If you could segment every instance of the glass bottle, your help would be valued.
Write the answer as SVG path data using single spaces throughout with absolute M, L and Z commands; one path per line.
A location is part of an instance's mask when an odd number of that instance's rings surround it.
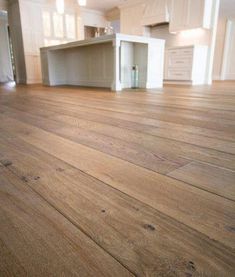
M 139 74 L 138 65 L 134 65 L 133 67 L 132 65 L 132 77 L 131 75 L 132 81 L 132 87 L 133 89 L 137 89 L 139 86 Z

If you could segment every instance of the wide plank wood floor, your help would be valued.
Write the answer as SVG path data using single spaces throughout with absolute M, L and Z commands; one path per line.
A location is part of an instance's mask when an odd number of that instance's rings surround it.
M 218 82 L 210 86 L 185 87 L 181 86 L 167 86 L 160 90 L 144 91 L 126 91 L 118 94 L 112 93 L 107 90 L 69 87 L 18 86 L 0 85 L 0 276 L 205 276 L 235 276 L 235 82 Z

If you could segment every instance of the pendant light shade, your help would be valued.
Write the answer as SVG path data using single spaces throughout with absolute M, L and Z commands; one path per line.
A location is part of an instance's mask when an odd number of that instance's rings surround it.
M 86 6 L 86 2 L 88 1 L 85 0 L 78 0 L 78 4 L 81 6 Z
M 57 11 L 59 14 L 63 14 L 64 12 L 64 0 L 56 0 L 56 7 Z

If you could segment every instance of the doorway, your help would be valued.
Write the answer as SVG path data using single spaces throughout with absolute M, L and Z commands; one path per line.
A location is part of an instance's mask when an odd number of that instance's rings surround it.
M 13 54 L 11 51 L 11 46 L 9 38 L 8 15 L 6 11 L 0 11 L 0 83 L 4 83 L 14 81 L 13 64 L 12 65 L 13 59 Z
M 228 20 L 226 28 L 226 32 L 224 50 L 223 61 L 222 68 L 221 79 L 224 80 L 235 80 L 235 20 Z

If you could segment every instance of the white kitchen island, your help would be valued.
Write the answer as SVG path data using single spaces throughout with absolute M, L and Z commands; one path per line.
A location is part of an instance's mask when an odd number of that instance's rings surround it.
M 163 83 L 164 51 L 165 41 L 160 39 L 119 34 L 113 34 L 87 40 L 78 41 L 49 47 L 44 47 L 40 49 L 42 70 L 43 84 L 51 86 L 62 85 L 90 86 L 95 87 L 105 87 L 110 88 L 114 91 L 120 91 L 124 88 L 131 88 L 131 73 L 133 65 L 138 65 L 139 71 L 139 87 L 149 89 L 162 87 Z

